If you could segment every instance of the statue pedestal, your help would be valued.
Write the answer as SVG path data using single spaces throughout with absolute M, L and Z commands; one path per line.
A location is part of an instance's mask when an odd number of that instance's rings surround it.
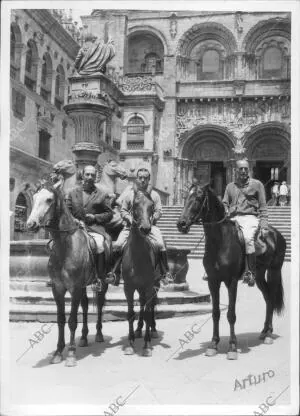
M 190 249 L 185 249 L 174 247 L 167 247 L 168 258 L 168 262 L 170 271 L 173 276 L 175 275 L 175 279 L 174 284 L 170 284 L 169 286 L 165 288 L 161 285 L 161 290 L 172 291 L 184 291 L 189 290 L 189 286 L 186 280 L 187 273 L 189 269 L 189 265 L 187 257 L 190 252 Z
M 114 83 L 102 73 L 99 73 L 87 76 L 73 76 L 69 78 L 70 88 L 70 93 L 68 99 L 68 104 L 64 106 L 64 110 L 73 121 L 75 126 L 75 143 L 73 150 L 76 160 L 77 167 L 81 168 L 88 164 L 95 165 L 98 157 L 102 150 L 99 144 L 101 139 L 105 140 L 102 136 L 102 124 L 111 118 L 113 112 L 119 113 L 119 108 L 118 103 L 121 97 L 122 93 Z

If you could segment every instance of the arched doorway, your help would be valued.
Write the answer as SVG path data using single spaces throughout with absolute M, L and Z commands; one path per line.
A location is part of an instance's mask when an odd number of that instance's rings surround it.
M 202 184 L 210 182 L 212 186 L 219 198 L 222 198 L 225 190 L 226 185 L 231 175 L 228 162 L 232 159 L 233 138 L 221 128 L 215 127 L 204 126 L 190 133 L 189 136 L 182 146 L 181 155 L 182 159 L 185 160 L 192 161 L 192 175 Z
M 23 235 L 26 231 L 26 225 L 29 209 L 27 199 L 24 193 L 20 192 L 17 197 L 15 205 L 14 226 L 14 240 L 19 240 L 24 238 Z
M 281 182 L 285 181 L 290 185 L 290 135 L 285 126 L 280 124 L 276 125 L 267 123 L 266 125 L 257 127 L 255 130 L 250 131 L 245 143 L 247 150 L 248 157 L 252 165 L 253 177 L 258 179 L 264 184 L 265 188 L 267 201 L 271 199 L 271 189 L 275 181 Z

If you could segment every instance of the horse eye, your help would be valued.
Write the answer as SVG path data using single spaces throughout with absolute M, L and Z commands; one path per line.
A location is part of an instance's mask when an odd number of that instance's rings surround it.
M 50 204 L 53 200 L 52 198 L 48 198 L 47 197 L 46 202 Z

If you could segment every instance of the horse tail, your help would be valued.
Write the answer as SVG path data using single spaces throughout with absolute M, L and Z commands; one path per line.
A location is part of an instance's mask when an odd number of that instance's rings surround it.
M 267 278 L 269 286 L 270 294 L 270 298 L 274 311 L 278 314 L 276 315 L 280 315 L 283 313 L 285 305 L 284 304 L 284 291 L 282 281 L 282 277 L 281 268 L 277 269 L 269 269 L 267 273 Z
M 284 261 L 286 249 L 286 241 L 282 234 L 276 230 L 277 237 L 275 253 L 274 254 L 274 259 L 267 273 L 267 279 L 270 290 L 270 295 L 273 308 L 275 312 L 279 315 L 283 314 L 284 308 L 284 291 L 282 281 L 282 266 Z

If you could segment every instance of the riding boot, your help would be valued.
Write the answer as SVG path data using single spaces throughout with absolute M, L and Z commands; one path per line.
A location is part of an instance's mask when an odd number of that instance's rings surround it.
M 167 255 L 167 251 L 165 250 L 161 250 L 159 254 L 159 264 L 161 275 L 161 279 L 162 283 L 166 284 L 166 285 L 170 283 L 174 283 L 174 280 L 169 270 L 168 260 Z
M 105 278 L 105 253 L 97 253 L 96 255 L 96 259 L 97 277 L 97 281 L 95 287 L 97 291 L 102 291 L 104 283 L 105 284 L 106 283 Z
M 118 286 L 120 282 L 121 274 L 121 267 L 122 255 L 122 251 L 120 250 L 116 251 L 114 251 L 113 256 L 113 265 L 111 271 L 107 274 L 106 281 L 106 282 L 111 283 L 116 286 Z
M 255 253 L 249 253 L 251 254 L 246 254 L 246 270 L 244 274 L 244 277 L 243 282 L 249 284 L 247 285 L 251 287 L 255 285 L 256 272 L 256 257 Z

